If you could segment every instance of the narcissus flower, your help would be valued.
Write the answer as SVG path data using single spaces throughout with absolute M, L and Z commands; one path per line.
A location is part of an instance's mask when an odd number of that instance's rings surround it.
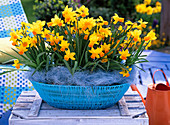
M 146 4 L 139 4 L 137 5 L 136 6 L 136 11 L 140 13 L 145 13 L 146 11 Z
M 111 45 L 112 44 L 108 44 L 104 43 L 104 45 L 101 45 L 102 50 L 106 52 L 104 53 L 108 53 L 110 49 Z
M 89 15 L 89 9 L 87 8 L 83 5 L 81 7 L 76 10 L 79 14 L 80 16 L 85 17 Z
M 144 4 L 149 5 L 150 5 L 151 1 L 152 0 L 144 0 Z
M 111 30 L 108 28 L 104 28 L 100 27 L 99 29 L 99 33 L 104 37 L 107 37 L 112 35 Z
M 43 26 L 45 25 L 45 21 L 36 20 L 38 21 L 34 22 L 33 22 L 32 26 L 31 23 L 29 26 L 31 27 L 27 30 L 30 31 L 34 34 L 33 35 L 41 34 L 42 29 L 43 31 Z
M 127 70 L 123 68 L 122 69 L 121 73 L 120 71 L 119 73 L 123 75 L 123 77 L 129 77 L 130 76 L 129 72 L 133 69 L 128 67 L 130 66 L 125 67 L 128 69 L 129 70 Z
M 89 39 L 90 41 L 88 46 L 91 47 L 93 47 L 95 43 L 96 44 L 98 45 L 100 43 L 97 42 L 99 39 L 98 35 L 94 32 L 92 35 L 91 34 Z
M 24 44 L 22 44 L 18 47 L 17 47 L 19 50 L 18 54 L 19 53 L 21 55 L 25 54 L 23 53 L 29 50 L 27 48 L 22 45 Z
M 51 33 L 49 29 L 48 31 L 45 27 L 43 32 L 42 30 L 42 37 L 47 39 L 50 38 L 50 34 L 51 36 L 50 32 Z
M 123 23 L 124 22 L 124 18 L 120 18 L 115 12 L 115 15 L 111 17 L 114 19 L 114 22 L 112 23 L 117 24 L 117 22 L 122 22 Z
M 73 52 L 70 53 L 70 49 L 69 48 L 66 52 L 65 50 L 66 56 L 65 54 L 64 58 L 67 62 L 69 59 L 74 60 L 75 60 L 75 56 L 74 58 L 75 53 Z
M 150 6 L 149 5 L 146 9 L 147 16 L 148 15 L 152 15 L 153 11 L 152 7 Z
M 61 44 L 58 45 L 61 46 L 61 50 L 60 48 L 61 51 L 65 51 L 65 48 L 66 50 L 69 46 L 71 44 L 67 42 L 69 41 L 63 40 L 62 39 Z
M 96 48 L 98 49 L 90 48 L 92 49 L 88 51 L 93 54 L 91 56 L 92 59 L 99 58 L 104 56 L 104 53 L 102 52 L 102 48 Z M 100 56 L 99 57 L 99 55 L 100 55 Z
M 146 24 L 148 24 L 148 22 L 143 22 L 143 20 L 141 19 L 137 22 L 139 22 L 141 27 L 144 28 L 146 28 Z
M 124 50 L 120 51 L 119 50 L 119 54 L 121 54 L 120 58 L 123 60 L 126 60 L 128 56 L 129 57 L 131 54 L 130 55 L 127 48 L 124 52 Z
M 155 32 L 154 33 L 152 29 L 147 35 L 147 36 L 144 37 L 144 40 L 147 41 L 152 40 L 156 40 L 157 38 Z
M 142 30 L 133 30 L 135 31 L 131 31 L 131 35 L 133 36 L 133 39 L 135 42 L 140 41 L 140 36 L 142 32 L 140 31 Z
M 67 5 L 62 13 L 63 17 L 65 18 L 65 22 L 68 23 L 75 21 L 75 18 L 76 14 L 73 10 L 73 8 L 68 8 L 68 5 Z
M 14 59 L 14 64 L 11 66 L 15 66 L 15 68 L 19 69 L 21 65 L 24 65 L 18 62 L 20 61 L 17 59 L 15 61 Z
M 79 22 L 78 23 L 79 29 L 82 29 L 84 32 L 86 29 L 91 30 L 95 25 L 96 27 L 96 22 L 93 18 L 89 18 L 89 16 L 87 19 L 81 18 Z
M 10 30 L 13 32 L 10 32 L 10 37 L 11 35 L 10 41 L 13 41 L 12 45 L 14 46 L 18 44 L 17 39 L 21 38 L 20 37 L 20 34 L 18 30 L 16 31 L 13 29 Z
M 58 27 L 63 26 L 64 26 L 64 21 L 60 19 L 56 14 L 54 17 L 54 18 L 51 19 L 51 23 L 52 21 L 51 25 L 49 22 L 48 25 L 55 26 L 60 26 Z

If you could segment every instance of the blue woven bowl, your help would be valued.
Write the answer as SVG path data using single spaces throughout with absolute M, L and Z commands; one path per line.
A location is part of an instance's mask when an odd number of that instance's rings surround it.
M 120 100 L 124 94 L 128 89 L 130 85 L 129 83 L 125 84 L 109 86 L 92 86 L 94 87 L 88 86 L 76 86 L 60 85 L 56 85 L 41 83 L 33 81 L 31 81 L 34 87 L 37 91 L 42 99 L 50 105 L 57 108 L 66 109 L 104 109 L 112 106 Z

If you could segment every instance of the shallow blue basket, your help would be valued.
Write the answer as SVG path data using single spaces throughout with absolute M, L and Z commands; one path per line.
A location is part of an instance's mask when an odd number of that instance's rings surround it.
M 130 85 L 129 83 L 125 84 L 109 86 L 92 86 L 94 87 L 88 86 L 76 86 L 58 85 L 54 85 L 36 82 L 35 81 L 31 81 L 34 87 L 37 91 L 42 99 L 50 105 L 57 108 L 66 109 L 104 109 L 112 106 L 120 100 L 124 94 L 128 89 Z

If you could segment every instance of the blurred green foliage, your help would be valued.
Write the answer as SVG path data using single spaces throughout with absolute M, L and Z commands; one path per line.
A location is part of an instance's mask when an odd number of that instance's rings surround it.
M 33 11 L 34 0 L 21 0 L 21 2 L 23 6 L 25 12 L 28 20 L 30 23 L 36 21 L 36 19 L 34 15 L 33 16 L 34 9 Z
M 112 15 L 113 17 L 114 13 L 116 13 L 120 16 L 126 19 L 134 20 L 136 17 L 136 15 L 135 6 L 141 2 L 139 1 L 143 1 L 141 0 L 74 0 L 74 1 L 79 3 L 79 6 L 84 5 L 89 8 L 90 12 L 90 16 L 92 16 L 96 18 L 100 16 L 102 16 L 105 20 L 109 21 Z
M 40 20 L 44 20 L 48 22 L 52 20 L 50 19 L 53 18 L 55 14 L 59 15 L 59 16 L 63 15 L 61 14 L 64 9 L 66 5 L 71 5 L 70 0 L 35 0 L 35 3 L 33 7 L 35 18 L 36 16 L 36 19 Z

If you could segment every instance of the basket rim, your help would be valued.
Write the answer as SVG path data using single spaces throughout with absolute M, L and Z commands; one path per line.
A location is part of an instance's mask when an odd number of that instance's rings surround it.
M 97 87 L 101 88 L 105 87 L 109 88 L 117 86 L 123 86 L 121 85 L 125 86 L 129 85 L 130 87 L 130 83 L 123 83 L 119 85 L 103 86 L 84 86 L 70 85 L 58 85 L 52 84 L 48 84 L 41 82 L 34 81 L 30 80 L 30 81 L 33 85 L 35 83 L 41 85 L 42 85 L 42 84 L 50 87 L 54 86 L 67 87 L 75 87 L 73 88 L 78 87 L 78 88 L 91 87 Z

